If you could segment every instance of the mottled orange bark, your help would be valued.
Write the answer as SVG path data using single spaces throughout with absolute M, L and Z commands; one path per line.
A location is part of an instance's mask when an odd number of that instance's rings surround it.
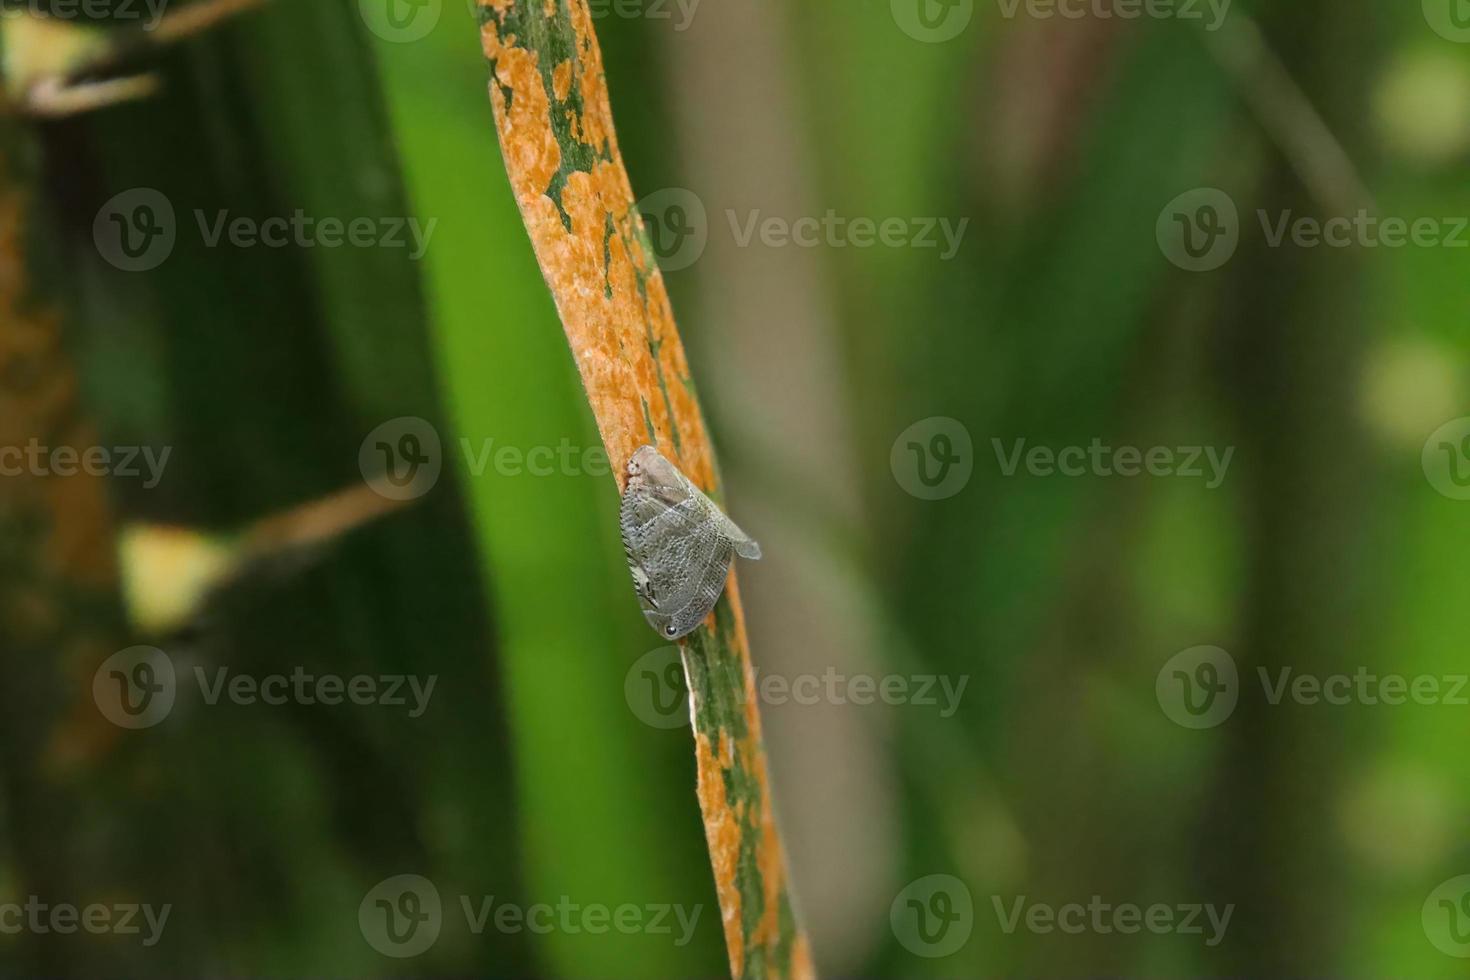
M 510 183 L 562 322 L 621 490 L 627 461 L 639 446 L 653 443 L 701 488 L 719 498 L 714 457 L 662 276 L 650 251 L 616 139 L 601 57 L 586 0 L 482 0 L 482 46 L 493 70 L 489 90 Z M 694 704 L 698 791 L 733 976 L 810 976 L 810 952 L 792 911 L 781 844 L 773 813 L 739 593 L 732 570 L 726 593 L 707 623 L 681 645 Z

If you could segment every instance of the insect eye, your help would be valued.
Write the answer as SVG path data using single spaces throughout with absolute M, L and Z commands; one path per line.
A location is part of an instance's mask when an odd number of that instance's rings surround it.
M 673 625 L 668 625 L 665 629 L 666 634 L 670 636 L 674 636 L 677 631 Z

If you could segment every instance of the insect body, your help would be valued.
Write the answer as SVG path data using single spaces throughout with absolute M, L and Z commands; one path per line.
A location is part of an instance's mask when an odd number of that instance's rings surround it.
M 761 548 L 669 461 L 652 446 L 643 446 L 635 452 L 628 465 L 629 481 L 622 501 L 620 523 L 625 548 L 636 591 L 648 623 L 663 636 L 673 640 L 694 631 L 712 610 L 723 589 L 734 555 L 759 560 Z

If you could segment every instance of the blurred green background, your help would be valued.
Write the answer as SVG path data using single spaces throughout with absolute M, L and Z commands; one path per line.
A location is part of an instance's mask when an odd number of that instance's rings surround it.
M 645 214 L 672 232 L 667 279 L 724 471 L 731 514 L 764 545 L 765 561 L 739 568 L 763 703 L 774 788 L 797 899 L 820 973 L 835 976 L 1455 976 L 1470 952 L 1470 787 L 1463 631 L 1470 421 L 1470 232 L 1470 22 L 1456 0 L 1394 5 L 1316 1 L 1160 7 L 1172 16 L 1057 15 L 1049 5 L 926 0 L 629 0 L 594 3 L 622 151 Z M 0 476 L 0 828 L 0 902 L 169 904 L 160 940 L 0 927 L 5 975 L 718 976 L 729 970 L 696 798 L 690 732 L 666 706 L 680 680 L 639 614 L 617 540 L 615 483 L 583 455 L 598 437 L 499 160 L 474 12 L 467 0 L 276 0 L 163 50 L 134 52 L 128 69 L 157 72 L 158 94 L 62 119 L 4 118 L 6 200 L 0 312 L 0 446 L 170 447 L 163 479 Z M 410 505 L 314 546 L 256 557 L 177 622 L 150 624 L 139 609 L 189 599 L 199 565 L 239 558 L 232 534 L 370 479 L 358 456 L 371 432 L 404 416 L 424 419 L 440 437 L 443 475 Z M 192 679 L 205 672 L 436 677 L 427 711 L 372 705 L 206 703 Z M 433 221 L 428 248 L 211 245 L 195 214 L 260 220 L 300 212 L 315 218 Z M 94 704 L 92 680 L 107 657 L 140 643 L 165 651 L 179 678 L 174 709 L 150 728 L 117 729 Z M 1230 461 L 1218 482 L 1184 472 L 1068 475 L 1006 460 L 1025 447 L 1207 447 Z M 1167 929 L 1005 927 L 1018 898 L 1024 905 L 1231 906 L 1224 935 Z M 698 909 L 692 930 L 474 927 L 462 909 L 495 904 Z M 412 958 L 385 956 L 359 917 L 382 881 L 419 874 L 443 901 L 437 940 Z M 112 202 L 139 187 L 159 191 L 174 212 L 175 242 L 152 268 L 122 269 L 107 239 Z M 1271 241 L 1279 223 L 1359 213 L 1436 222 L 1438 243 Z M 1278 678 L 1436 678 L 1435 704 L 1272 695 Z M 1221 712 L 1191 717 L 1172 657 L 1199 647 L 1237 676 Z M 42 51 L 31 4 L 6 3 L 0 38 L 13 110 Z M 942 431 L 961 471 L 935 500 L 918 468 Z M 98 532 L 57 558 L 98 483 L 109 504 Z M 120 0 L 91 25 L 50 0 L 53 27 L 128 31 Z M 577 451 L 543 477 L 505 460 L 560 445 Z M 831 213 L 848 223 L 802 246 L 778 231 Z M 922 247 L 911 232 L 964 223 L 957 247 Z M 902 219 L 900 238 L 864 241 L 852 221 Z M 1232 230 L 1201 258 L 1187 251 L 1218 217 Z M 910 693 L 862 705 L 862 677 Z M 122 556 L 83 588 L 67 570 Z M 800 678 L 835 678 L 814 698 L 789 693 Z M 35 354 L 35 323 L 54 327 L 55 347 Z M 912 890 L 940 874 L 943 900 Z M 932 938 L 924 914 L 957 916 Z

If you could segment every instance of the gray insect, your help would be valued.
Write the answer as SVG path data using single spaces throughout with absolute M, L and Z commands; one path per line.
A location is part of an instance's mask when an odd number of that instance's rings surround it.
M 628 465 L 629 480 L 622 499 L 620 521 L 625 550 L 639 600 L 648 623 L 665 638 L 676 639 L 695 630 L 714 607 L 723 589 L 734 554 L 749 559 L 760 559 L 762 549 L 653 446 L 644 445 L 634 453 Z

